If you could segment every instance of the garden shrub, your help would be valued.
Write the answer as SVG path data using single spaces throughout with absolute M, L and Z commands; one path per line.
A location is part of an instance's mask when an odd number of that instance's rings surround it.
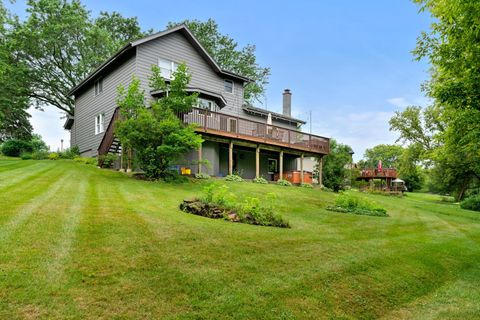
M 216 206 L 217 209 L 223 210 L 225 219 L 232 221 L 265 226 L 271 226 L 289 228 L 289 223 L 283 219 L 280 215 L 276 214 L 277 209 L 275 201 L 277 196 L 272 193 L 268 193 L 265 197 L 261 198 L 253 197 L 245 197 L 243 201 L 239 202 L 237 196 L 229 192 L 228 186 L 212 183 L 204 187 L 203 194 L 198 200 L 208 206 Z
M 25 152 L 21 154 L 20 158 L 23 160 L 28 160 L 32 159 L 32 153 L 26 152 Z
M 244 182 L 244 179 L 240 176 L 236 174 L 231 174 L 233 175 L 227 175 L 225 178 L 226 181 L 235 182 Z
M 79 156 L 80 154 L 78 146 L 75 146 L 71 148 L 67 148 L 66 150 L 62 152 L 58 152 L 59 158 L 62 159 L 74 159 L 74 158 Z
M 58 160 L 59 158 L 59 154 L 55 152 L 53 152 L 49 154 L 48 157 L 49 160 Z
M 302 183 L 298 186 L 305 188 L 309 188 L 312 189 L 313 187 L 313 185 L 308 183 Z
M 107 168 L 112 168 L 118 158 L 118 155 L 110 153 L 107 153 L 109 154 L 99 156 L 98 158 L 97 165 L 100 166 L 100 161 L 103 161 L 102 166 L 102 167 Z
M 209 179 L 211 178 L 210 175 L 209 175 L 205 173 L 196 173 L 195 176 L 196 179 Z
M 168 183 L 185 183 L 189 181 L 187 177 L 180 174 L 177 171 L 173 170 L 169 170 L 164 173 L 164 175 L 163 180 Z M 150 178 L 150 179 L 152 178 L 148 177 L 146 178 Z
M 1 153 L 6 156 L 17 157 L 18 157 L 23 153 L 30 153 L 33 151 L 31 143 L 28 141 L 20 140 L 16 139 L 12 139 L 4 142 L 1 147 Z
M 335 206 L 331 206 L 327 207 L 328 210 L 333 211 L 341 212 L 350 213 L 361 215 L 380 216 L 388 216 L 386 210 L 375 202 L 366 198 L 359 197 L 351 194 L 343 193 L 339 195 L 335 202 Z
M 287 180 L 281 179 L 280 178 L 277 182 L 277 185 L 284 186 L 292 186 L 292 183 Z
M 268 182 L 265 178 L 261 177 L 258 177 L 253 179 L 253 183 L 264 184 L 268 184 Z
M 473 195 L 465 199 L 460 203 L 460 207 L 464 209 L 476 211 L 480 211 L 480 195 Z
M 34 151 L 31 156 L 33 160 L 43 160 L 48 159 L 49 153 L 48 151 Z

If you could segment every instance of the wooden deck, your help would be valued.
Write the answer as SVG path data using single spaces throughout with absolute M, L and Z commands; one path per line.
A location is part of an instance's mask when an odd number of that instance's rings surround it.
M 386 168 L 381 170 L 375 169 L 365 169 L 361 170 L 360 175 L 357 179 L 358 180 L 382 179 L 384 180 L 386 179 L 390 180 L 391 179 L 396 179 L 397 177 L 397 173 L 396 169 L 390 168 Z
M 187 124 L 195 124 L 199 127 L 195 131 L 228 138 L 232 138 L 246 141 L 267 144 L 317 154 L 325 155 L 329 153 L 329 139 L 324 137 L 309 134 L 272 125 L 243 118 L 215 112 L 197 108 L 193 108 L 191 112 L 183 113 L 178 115 L 183 122 Z

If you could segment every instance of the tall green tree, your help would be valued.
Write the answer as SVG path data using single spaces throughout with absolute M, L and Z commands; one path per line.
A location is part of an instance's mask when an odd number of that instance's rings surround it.
M 347 145 L 339 143 L 336 140 L 332 139 L 330 141 L 330 153 L 323 158 L 322 181 L 324 186 L 333 190 L 337 192 L 345 188 L 348 183 L 350 176 L 350 170 L 347 169 L 348 165 L 352 162 L 351 155 L 351 147 Z
M 70 115 L 74 115 L 74 105 L 72 97 L 68 96 L 69 90 L 78 83 L 123 45 L 128 41 L 139 38 L 145 35 L 140 29 L 136 18 L 124 18 L 116 12 L 111 13 L 101 12 L 97 18 L 92 18 L 91 14 L 79 0 L 28 0 L 27 5 L 27 16 L 25 20 L 15 19 L 12 25 L 14 31 L 12 37 L 13 47 L 15 56 L 28 67 L 30 83 L 28 96 L 40 108 L 47 106 L 53 106 Z
M 364 168 L 372 168 L 376 167 L 380 159 L 382 162 L 382 166 L 386 168 L 398 168 L 400 158 L 403 152 L 403 147 L 396 145 L 389 145 L 381 144 L 365 150 L 364 158 L 363 164 Z
M 11 139 L 30 140 L 33 128 L 30 123 L 30 114 L 26 111 L 29 107 L 28 89 L 30 85 L 30 80 L 28 76 L 28 70 L 25 64 L 21 61 L 13 54 L 14 44 L 12 40 L 12 31 L 10 27 L 12 19 L 10 14 L 3 5 L 3 3 L 0 3 L 0 143 L 6 140 Z
M 263 97 L 270 72 L 270 68 L 262 67 L 257 63 L 255 52 L 256 48 L 254 45 L 248 44 L 242 48 L 239 48 L 238 44 L 234 39 L 227 35 L 221 33 L 218 29 L 218 25 L 213 19 L 209 19 L 203 22 L 198 20 L 185 20 L 178 22 L 169 22 L 167 27 L 171 28 L 180 24 L 185 24 L 200 42 L 207 51 L 223 69 L 230 71 L 254 80 L 245 86 L 244 93 L 244 97 L 247 102 L 252 103 L 255 101 L 260 101 Z
M 433 102 L 431 106 L 423 110 L 413 107 L 401 113 L 397 113 L 390 122 L 392 130 L 398 130 L 403 138 L 411 143 L 420 143 L 424 149 L 422 155 L 425 160 L 429 160 L 436 170 L 430 170 L 431 173 L 435 172 L 446 188 L 454 191 L 458 199 L 462 199 L 467 189 L 478 184 L 480 176 L 480 125 L 480 55 L 480 2 L 476 0 L 450 1 L 446 0 L 414 0 L 420 7 L 422 11 L 429 11 L 434 19 L 429 32 L 424 32 L 419 36 L 414 53 L 417 59 L 427 59 L 431 66 L 431 79 L 424 84 L 423 89 Z
M 140 83 L 139 79 L 134 79 L 128 88 L 119 87 L 118 105 L 121 113 L 121 120 L 116 123 L 116 133 L 123 147 L 133 149 L 141 169 L 152 179 L 164 178 L 168 176 L 170 166 L 187 152 L 193 149 L 198 149 L 202 141 L 201 136 L 195 133 L 193 124 L 185 127 L 177 116 L 177 112 L 188 112 L 197 102 L 197 95 L 187 93 L 186 88 L 191 78 L 184 63 L 182 63 L 174 74 L 174 78 L 168 85 L 164 80 L 157 65 L 152 68 L 152 75 L 150 81 L 151 90 L 161 90 L 169 93 L 156 100 L 151 102 L 148 108 L 145 104 L 145 95 L 140 89 Z

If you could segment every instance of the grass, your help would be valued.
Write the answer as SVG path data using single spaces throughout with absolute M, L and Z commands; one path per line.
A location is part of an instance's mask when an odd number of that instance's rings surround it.
M 122 174 L 69 161 L 23 161 L 7 159 L 0 162 L 0 319 L 22 319 L 147 318 L 180 319 L 472 319 L 480 315 L 480 214 L 460 209 L 458 205 L 439 201 L 439 197 L 425 194 L 410 194 L 402 199 L 372 195 L 365 195 L 387 209 L 389 218 L 349 215 L 326 211 L 326 206 L 334 204 L 336 195 L 319 190 L 248 183 L 229 183 L 241 195 L 270 192 L 277 192 L 281 215 L 290 221 L 293 229 L 285 229 L 236 224 L 182 213 L 178 208 L 181 199 L 198 195 L 206 182 L 176 185 L 133 180 Z

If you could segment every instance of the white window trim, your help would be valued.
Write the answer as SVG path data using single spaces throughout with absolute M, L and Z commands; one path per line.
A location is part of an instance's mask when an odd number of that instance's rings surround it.
M 96 96 L 100 95 L 103 91 L 103 78 L 98 78 L 98 79 L 94 81 L 94 92 L 95 96 Z M 100 83 L 101 81 L 101 85 L 100 87 Z M 101 86 L 101 90 L 99 90 L 100 88 Z
M 224 84 L 224 92 L 231 94 L 234 94 L 235 92 L 235 84 L 233 80 L 228 79 L 224 79 L 223 86 Z M 232 92 L 229 92 L 225 90 L 225 82 L 231 82 L 232 86 Z
M 177 69 L 179 65 L 180 64 L 170 59 L 162 57 L 159 57 L 158 60 L 157 65 L 160 69 L 160 73 L 161 71 L 160 63 L 162 59 L 165 63 L 166 62 L 168 61 L 170 64 L 170 70 L 169 68 L 170 73 L 170 77 L 166 77 L 162 75 L 163 78 L 167 80 L 173 80 L 173 73 L 176 72 Z
M 104 113 L 100 113 L 95 116 L 95 135 L 101 134 L 101 133 L 105 132 L 105 115 Z

